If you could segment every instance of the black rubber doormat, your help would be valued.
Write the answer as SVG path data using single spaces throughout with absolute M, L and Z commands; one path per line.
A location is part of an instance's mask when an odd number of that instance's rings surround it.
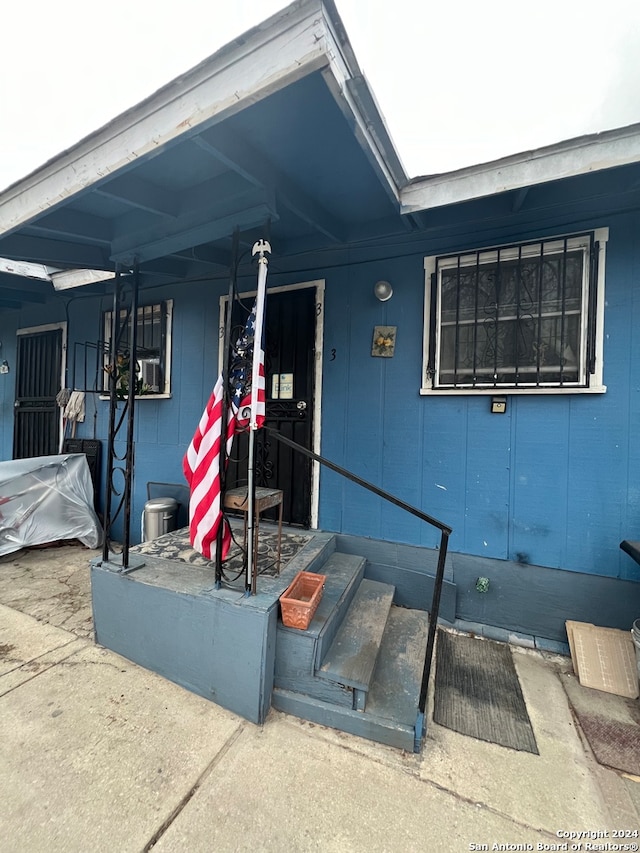
M 435 722 L 460 733 L 517 750 L 539 754 L 536 742 L 509 647 L 504 644 L 451 633 L 439 630 L 437 643 L 434 718 Z

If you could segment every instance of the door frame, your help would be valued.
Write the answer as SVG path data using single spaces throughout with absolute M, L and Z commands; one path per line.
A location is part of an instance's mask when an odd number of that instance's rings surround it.
M 59 329 L 61 330 L 61 360 L 60 383 L 61 389 L 65 387 L 65 381 L 67 365 L 67 333 L 68 325 L 66 321 L 21 328 L 16 330 L 16 339 L 21 336 L 33 334 L 38 334 Z M 63 423 L 63 410 L 59 407 L 59 441 L 58 452 L 62 454 L 62 449 L 64 440 Z M 18 376 L 17 371 L 20 365 L 16 364 L 16 380 L 14 386 L 14 404 L 16 399 Z M 14 414 L 13 425 L 13 430 L 15 433 L 15 416 Z M 12 435 L 13 444 L 15 447 L 15 435 Z M 18 348 L 16 345 L 16 353 Z
M 324 332 L 324 308 L 325 278 L 289 285 L 267 287 L 267 294 L 314 288 L 315 292 L 315 337 L 314 341 L 315 359 L 313 381 L 313 396 L 312 451 L 319 455 L 321 447 L 321 415 L 323 348 Z M 311 467 L 311 477 L 310 528 L 317 530 L 319 515 L 320 463 L 314 460 Z M 218 373 L 222 370 L 224 351 L 225 326 L 224 321 L 228 299 L 228 293 L 219 298 L 219 324 Z M 257 289 L 237 293 L 242 298 L 256 296 Z

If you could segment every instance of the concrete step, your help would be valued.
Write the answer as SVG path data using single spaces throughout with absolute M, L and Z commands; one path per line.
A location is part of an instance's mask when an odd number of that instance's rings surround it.
M 315 571 L 326 575 L 324 590 L 319 606 L 308 628 L 304 631 L 288 627 L 279 622 L 277 631 L 274 687 L 307 694 L 317 699 L 351 708 L 353 704 L 353 690 L 347 686 L 320 680 L 315 675 L 316 668 L 331 644 L 350 605 L 363 577 L 365 560 L 361 557 L 333 552 L 324 564 L 315 567 Z
M 393 606 L 390 611 L 381 645 L 378 661 L 367 700 L 367 710 L 374 716 L 393 720 L 397 723 L 411 726 L 415 723 L 423 672 L 429 622 L 429 614 L 423 611 Z
M 319 639 L 319 648 L 325 650 L 329 647 L 352 600 L 364 575 L 365 558 L 359 556 L 343 554 L 334 551 L 322 563 L 314 565 L 312 571 L 326 576 L 322 597 L 312 620 L 305 632 L 296 628 L 289 628 L 280 621 L 278 625 L 279 632 L 289 632 L 295 637 L 307 636 Z
M 372 676 L 365 708 L 359 708 L 355 701 L 351 708 L 346 701 L 341 704 L 326 696 L 313 696 L 293 688 L 275 687 L 271 702 L 275 708 L 305 719 L 378 742 L 409 751 L 421 751 L 422 720 L 418 721 L 418 703 L 426 649 L 429 617 L 426 612 L 391 606 L 388 614 L 375 669 Z M 355 687 L 353 693 L 356 698 L 359 691 Z M 314 679 L 318 684 L 323 679 Z
M 380 743 L 410 752 L 416 751 L 415 720 L 413 725 L 398 723 L 388 718 L 377 717 L 372 714 L 338 706 L 300 693 L 275 687 L 272 694 L 272 706 L 276 709 L 315 723 L 353 734 Z
M 369 688 L 378 657 L 383 634 L 393 599 L 394 587 L 380 582 L 363 579 L 325 657 L 316 673 L 319 678 L 350 687 L 366 694 Z M 355 705 L 356 709 L 364 707 L 364 696 Z

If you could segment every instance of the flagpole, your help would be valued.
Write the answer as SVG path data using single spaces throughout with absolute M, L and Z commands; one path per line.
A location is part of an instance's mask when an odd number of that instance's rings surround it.
M 233 305 L 236 289 L 239 237 L 239 229 L 235 228 L 233 232 L 228 296 L 224 321 L 224 340 L 222 366 L 223 388 L 223 412 L 227 413 L 229 408 L 229 361 Z M 224 496 L 226 488 L 227 434 L 227 417 L 224 418 L 220 446 L 219 466 L 220 488 L 220 506 L 224 508 Z M 222 584 L 222 557 L 225 517 L 223 517 L 219 526 L 216 543 L 215 566 L 215 589 L 220 589 Z
M 252 255 L 259 254 L 258 263 L 258 282 L 256 300 L 256 317 L 253 350 L 251 390 L 251 410 L 249 432 L 247 532 L 247 563 L 245 583 L 245 595 L 256 594 L 254 556 L 255 551 L 254 542 L 255 484 L 255 433 L 258 428 L 257 417 L 259 370 L 259 356 L 262 345 L 262 340 L 264 325 L 264 308 L 268 260 L 264 254 L 271 251 L 270 243 L 264 240 L 259 240 L 253 246 Z

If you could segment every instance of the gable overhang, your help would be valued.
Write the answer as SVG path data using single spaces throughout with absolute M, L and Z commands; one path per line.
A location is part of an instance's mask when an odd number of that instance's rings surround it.
M 569 180 L 640 164 L 640 123 L 622 128 L 583 136 L 541 148 L 450 172 L 412 179 L 401 191 L 401 210 L 403 214 L 415 214 L 439 208 L 462 204 L 506 193 L 517 193 L 521 206 L 528 188 Z
M 298 0 L 66 151 L 0 194 L 0 257 L 41 264 L 60 270 L 79 269 L 111 271 L 138 263 L 143 274 L 179 279 L 202 275 L 229 265 L 232 233 L 238 228 L 247 246 L 267 221 L 276 252 L 283 255 L 343 244 L 351 240 L 403 232 L 408 227 L 400 213 L 400 189 L 408 180 L 371 91 L 359 68 L 332 0 Z

